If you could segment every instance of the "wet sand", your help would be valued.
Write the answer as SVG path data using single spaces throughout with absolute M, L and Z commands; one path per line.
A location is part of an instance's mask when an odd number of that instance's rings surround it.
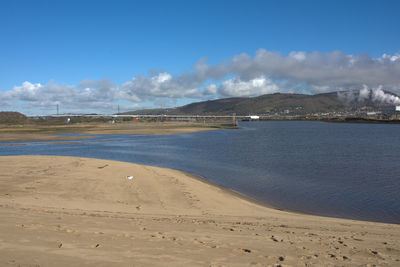
M 222 124 L 216 123 L 206 123 L 208 124 L 192 122 L 140 122 L 136 123 L 117 123 L 113 124 L 109 123 L 86 123 L 58 125 L 31 125 L 31 124 L 16 126 L 10 126 L 0 125 L 0 142 L 42 141 L 87 139 L 92 137 L 89 135 L 110 134 L 153 134 L 157 135 L 168 134 L 175 134 L 214 130 L 223 128 Z M 56 135 L 63 133 L 76 133 L 84 135 L 82 136 L 75 136 Z
M 396 266 L 400 266 L 400 225 L 357 221 L 299 214 L 273 209 L 248 200 L 220 187 L 202 181 L 180 171 L 113 161 L 71 157 L 45 156 L 0 156 L 0 266 L 280 266 Z

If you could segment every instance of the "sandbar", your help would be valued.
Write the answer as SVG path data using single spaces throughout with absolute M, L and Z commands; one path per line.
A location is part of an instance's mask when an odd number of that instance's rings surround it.
M 222 188 L 195 178 L 188 174 L 180 171 L 115 161 L 73 157 L 49 156 L 2 156 L 0 162 L 0 266 L 311 266 L 400 266 L 400 225 L 332 218 L 294 213 L 270 208 L 249 200 Z
M 92 138 L 92 135 L 123 134 L 149 134 L 156 135 L 175 134 L 190 133 L 202 131 L 207 131 L 227 128 L 228 126 L 218 123 L 181 122 L 164 122 L 139 122 L 135 123 L 131 122 L 117 123 L 79 123 L 73 124 L 51 125 L 30 124 L 20 125 L 0 125 L 0 142 L 42 141 L 65 140 L 71 140 Z M 64 133 L 76 133 L 81 135 L 58 135 Z

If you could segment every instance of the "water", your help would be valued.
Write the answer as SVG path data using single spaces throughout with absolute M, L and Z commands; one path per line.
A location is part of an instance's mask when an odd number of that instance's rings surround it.
M 210 181 L 234 190 L 265 203 L 280 208 L 314 214 L 364 220 L 400 223 L 400 163 L 400 125 L 366 124 L 341 124 L 314 122 L 244 122 L 240 124 L 242 130 L 224 130 L 175 135 L 152 136 L 146 135 L 107 135 L 88 140 L 82 140 L 77 144 L 46 144 L 46 142 L 29 142 L 24 146 L 0 146 L 0 155 L 64 155 L 117 160 L 177 169 L 187 171 L 201 176 Z

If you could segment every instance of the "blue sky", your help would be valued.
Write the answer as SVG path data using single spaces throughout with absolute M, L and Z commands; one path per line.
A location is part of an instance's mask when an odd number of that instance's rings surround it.
M 329 91 L 355 89 L 365 86 L 372 88 L 381 86 L 394 92 L 400 92 L 400 62 L 398 58 L 400 50 L 399 19 L 400 1 L 45 1 L 12 1 L 2 0 L 0 7 L 0 110 L 19 110 L 26 113 L 49 113 L 54 112 L 48 106 L 59 104 L 65 112 L 103 112 L 113 109 L 119 104 L 126 109 L 178 105 L 200 100 L 237 96 L 253 96 L 265 93 L 282 92 L 317 93 Z

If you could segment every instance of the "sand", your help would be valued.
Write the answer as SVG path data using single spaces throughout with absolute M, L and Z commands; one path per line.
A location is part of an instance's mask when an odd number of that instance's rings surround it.
M 0 156 L 0 266 L 306 266 L 400 266 L 400 225 L 367 222 L 298 214 L 274 209 L 256 203 L 180 171 L 113 161 L 70 157 L 46 156 Z
M 214 130 L 228 127 L 218 123 L 183 122 L 139 122 L 135 123 L 131 122 L 115 123 L 84 123 L 53 125 L 40 125 L 30 124 L 13 126 L 0 125 L 0 142 L 42 141 L 81 139 L 92 138 L 90 135 L 121 134 L 150 134 L 154 135 L 177 134 Z M 73 136 L 57 135 L 63 133 L 77 133 L 82 135 L 80 136 Z

